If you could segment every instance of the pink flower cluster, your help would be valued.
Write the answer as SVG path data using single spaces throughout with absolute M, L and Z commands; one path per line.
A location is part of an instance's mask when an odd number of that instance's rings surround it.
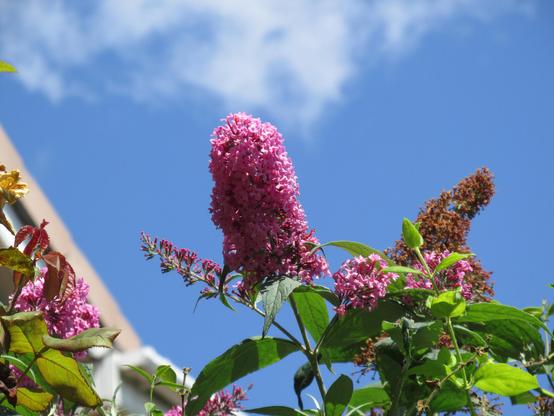
M 283 138 L 274 126 L 244 113 L 238 113 L 227 116 L 225 125 L 217 127 L 213 132 L 210 168 L 214 182 L 211 207 L 212 220 L 224 233 L 223 253 L 225 264 L 231 268 L 244 274 L 246 287 L 250 287 L 265 277 L 279 274 L 299 277 L 306 282 L 310 282 L 313 276 L 329 274 L 326 261 L 320 256 L 312 252 L 306 243 L 319 244 L 313 233 L 308 228 L 304 211 L 298 200 L 299 190 L 293 165 L 283 145 Z
M 145 253 L 145 257 L 149 260 L 157 256 L 160 260 L 160 266 L 162 273 L 167 273 L 175 270 L 183 279 L 188 286 L 201 281 L 207 285 L 201 292 L 205 295 L 217 292 L 218 284 L 217 277 L 221 275 L 222 271 L 221 267 L 216 263 L 208 259 L 202 259 L 198 257 L 196 253 L 188 249 L 178 247 L 168 240 L 158 240 L 158 238 L 152 238 L 147 234 L 143 232 L 141 235 L 141 250 Z M 223 291 L 228 293 L 228 287 L 226 284 Z
M 335 308 L 338 314 L 344 314 L 349 309 L 373 309 L 376 305 L 378 300 L 386 295 L 386 290 L 389 284 L 399 276 L 397 274 L 389 272 L 383 272 L 383 269 L 387 267 L 387 263 L 377 254 L 372 254 L 367 257 L 358 256 L 344 262 L 339 270 L 333 274 L 333 278 L 335 281 L 335 290 L 341 301 L 341 305 Z
M 74 287 L 72 291 L 65 301 L 61 302 L 56 299 L 52 301 L 47 301 L 43 295 L 44 283 L 44 277 L 47 269 L 43 268 L 39 277 L 24 286 L 21 293 L 17 299 L 15 306 L 18 311 L 42 311 L 50 334 L 62 338 L 68 338 L 78 334 L 87 329 L 99 327 L 100 323 L 99 318 L 99 312 L 97 308 L 87 302 L 87 298 L 89 290 L 89 285 L 82 279 L 77 279 Z M 85 353 L 77 353 L 76 357 L 83 357 Z
M 243 408 L 240 402 L 246 400 L 246 393 L 241 387 L 233 386 L 232 392 L 224 391 L 219 392 L 213 395 L 198 414 L 198 416 L 225 416 L 234 415 L 235 412 Z M 180 406 L 175 406 L 165 413 L 165 416 L 182 416 L 182 410 Z
M 472 295 L 471 286 L 464 281 L 465 274 L 473 270 L 470 263 L 464 260 L 460 260 L 451 267 L 438 273 L 435 277 L 435 283 L 440 290 L 446 290 L 460 288 L 462 296 L 467 300 L 471 299 Z M 426 278 L 421 275 L 408 274 L 406 280 L 406 288 L 416 288 L 433 289 L 433 285 L 430 279 Z M 431 251 L 422 253 L 424 258 L 432 273 L 440 262 L 451 253 L 447 250 L 441 253 Z M 423 265 L 416 263 L 413 267 L 421 271 L 424 271 Z

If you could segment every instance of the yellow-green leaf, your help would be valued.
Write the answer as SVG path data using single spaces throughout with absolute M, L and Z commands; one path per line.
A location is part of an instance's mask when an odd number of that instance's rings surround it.
M 76 360 L 68 356 L 63 355 L 60 351 L 49 349 L 40 355 L 36 362 L 37 366 L 45 381 L 55 389 L 62 397 L 78 404 L 90 407 L 96 407 L 103 402 L 89 384 L 81 371 Z
M 475 379 L 475 386 L 483 391 L 506 396 L 514 396 L 539 387 L 537 378 L 529 373 L 518 368 L 502 363 L 487 363 L 477 369 L 474 375 Z
M 65 339 L 56 338 L 49 335 L 43 335 L 43 341 L 46 346 L 57 350 L 69 352 L 77 352 L 86 350 L 93 347 L 112 348 L 114 339 L 118 336 L 121 331 L 117 329 L 109 328 L 92 328 L 78 334 L 78 335 Z
M 12 65 L 6 62 L 2 61 L 0 61 L 0 72 L 17 72 L 16 68 Z
M 28 353 L 32 353 L 36 354 L 44 348 L 44 344 L 41 337 L 47 333 L 47 329 L 42 312 L 21 312 L 10 316 L 3 316 L 1 319 L 7 326 L 10 336 L 10 352 L 23 354 Z
M 48 335 L 45 321 L 42 312 L 22 312 L 9 316 L 1 317 L 7 327 L 10 334 L 10 352 L 21 353 L 32 353 L 37 357 L 36 364 L 44 380 L 64 398 L 84 406 L 95 407 L 101 404 L 101 400 L 92 388 L 81 371 L 76 360 L 56 350 L 48 349 L 43 340 L 44 336 Z
M 18 388 L 17 393 L 17 404 L 24 406 L 29 410 L 34 411 L 43 411 L 47 409 L 49 405 L 53 398 L 53 395 L 47 392 L 41 391 L 33 391 L 27 388 Z
M 455 317 L 463 315 L 466 309 L 466 302 L 458 290 L 452 291 L 444 292 L 437 296 L 430 299 L 429 306 L 433 315 L 439 318 L 448 317 Z
M 16 248 L 11 247 L 7 248 L 0 249 L 0 265 L 21 273 L 27 276 L 34 276 L 34 266 L 33 261 L 30 257 L 25 255 Z

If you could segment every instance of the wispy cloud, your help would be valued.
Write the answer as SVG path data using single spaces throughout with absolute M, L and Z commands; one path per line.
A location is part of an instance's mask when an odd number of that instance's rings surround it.
M 346 83 L 353 78 L 368 59 L 377 60 L 384 57 L 399 57 L 414 49 L 428 33 L 460 19 L 481 23 L 505 13 L 527 14 L 532 10 L 533 0 L 265 0 L 99 0 L 95 2 L 0 0 L 0 56 L 16 64 L 20 72 L 18 78 L 28 89 L 45 94 L 55 102 L 68 96 L 97 97 L 112 93 L 124 94 L 142 101 L 155 102 L 206 92 L 229 108 L 264 109 L 289 122 L 308 125 L 319 117 L 327 104 L 341 100 Z

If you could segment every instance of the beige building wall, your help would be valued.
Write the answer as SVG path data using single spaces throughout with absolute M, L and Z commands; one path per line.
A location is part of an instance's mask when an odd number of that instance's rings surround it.
M 117 303 L 86 257 L 81 251 L 63 222 L 48 199 L 30 173 L 0 124 L 0 164 L 4 164 L 7 169 L 20 169 L 23 182 L 29 183 L 30 192 L 13 207 L 12 216 L 25 219 L 33 225 L 39 225 L 43 219 L 49 220 L 48 231 L 51 241 L 51 247 L 65 255 L 75 270 L 78 276 L 82 276 L 90 286 L 89 298 L 91 303 L 99 308 L 103 325 L 123 330 L 117 340 L 117 347 L 121 350 L 135 350 L 141 346 L 141 342 L 137 334 L 121 311 Z M 4 233 L 0 237 L 5 240 L 10 238 L 10 233 Z M 12 279 L 2 279 L 2 282 L 10 282 Z M 6 274 L 5 270 L 1 273 Z M 13 242 L 13 236 L 10 241 Z
M 152 347 L 143 346 L 139 337 L 120 309 L 117 303 L 82 251 L 78 247 L 71 234 L 29 171 L 0 124 L 0 164 L 4 164 L 8 170 L 18 168 L 21 172 L 22 180 L 28 184 L 30 192 L 15 205 L 6 207 L 5 211 L 15 228 L 28 224 L 37 226 L 44 219 L 50 222 L 47 229 L 51 240 L 51 248 L 64 254 L 70 262 L 78 276 L 82 276 L 90 286 L 89 301 L 99 308 L 102 325 L 122 329 L 121 333 L 116 340 L 115 348 L 110 350 L 95 348 L 91 349 L 89 356 L 94 365 L 93 372 L 97 390 L 102 398 L 111 399 L 114 392 L 119 388 L 116 402 L 120 408 L 133 414 L 144 414 L 144 403 L 149 401 L 149 384 L 125 365 L 131 364 L 142 368 L 153 374 L 159 365 L 171 365 L 178 376 L 178 382 L 182 381 L 182 372 L 166 358 L 159 355 Z M 173 405 L 179 404 L 180 400 L 175 393 L 167 389 L 158 388 L 154 395 L 155 400 L 162 410 L 166 410 Z M 11 270 L 0 267 L 0 300 L 5 301 L 13 289 Z M 13 244 L 14 238 L 5 228 L 0 226 L 0 247 L 6 247 Z M 187 386 L 191 387 L 194 377 L 187 377 Z

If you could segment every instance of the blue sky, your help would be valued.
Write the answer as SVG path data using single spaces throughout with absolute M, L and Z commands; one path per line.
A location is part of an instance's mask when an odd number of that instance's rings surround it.
M 469 242 L 487 269 L 494 271 L 498 300 L 518 306 L 536 304 L 550 295 L 545 285 L 554 281 L 551 268 L 554 200 L 552 162 L 554 149 L 554 7 L 550 1 L 451 0 L 319 2 L 236 1 L 226 2 L 106 2 L 80 2 L 78 8 L 66 2 L 0 1 L 0 58 L 17 65 L 19 74 L 0 76 L 0 120 L 27 164 L 145 342 L 151 344 L 177 364 L 191 366 L 196 374 L 209 360 L 243 338 L 261 333 L 261 321 L 242 310 L 234 314 L 215 303 L 204 303 L 192 314 L 197 288 L 185 288 L 177 276 L 159 274 L 155 263 L 144 263 L 137 239 L 141 229 L 197 250 L 202 257 L 221 259 L 221 233 L 212 226 L 208 210 L 212 180 L 207 169 L 210 132 L 229 111 L 248 111 L 280 127 L 299 176 L 302 203 L 321 242 L 345 238 L 385 249 L 399 236 L 402 216 L 414 217 L 422 203 L 482 166 L 488 166 L 496 175 L 497 193 L 492 203 L 474 222 Z M 254 382 L 249 405 L 295 403 L 290 379 L 303 358 L 290 356 L 281 364 L 239 382 L 244 385 Z M 333 252 L 330 257 L 334 270 L 340 265 L 341 255 Z M 526 409 L 509 409 L 505 414 L 527 414 Z M 289 322 L 287 312 L 279 320 Z

